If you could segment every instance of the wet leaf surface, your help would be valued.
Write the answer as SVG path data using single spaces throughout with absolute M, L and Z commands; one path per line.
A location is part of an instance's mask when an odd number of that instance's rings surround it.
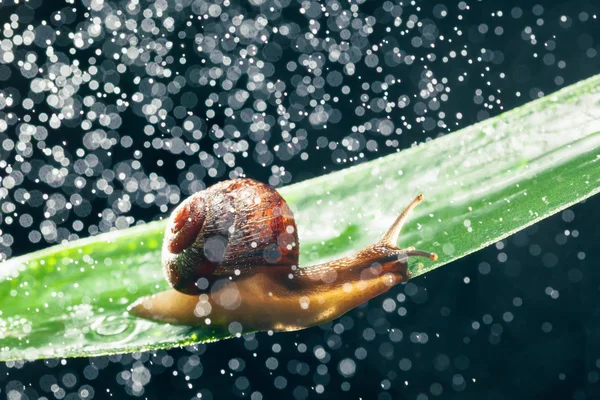
M 423 192 L 427 200 L 418 207 L 401 236 L 400 247 L 413 246 L 438 253 L 439 261 L 411 264 L 411 275 L 417 276 L 478 250 L 600 191 L 600 75 L 484 122 L 425 144 L 368 163 L 287 187 L 281 190 L 296 215 L 301 245 L 301 267 L 324 261 L 361 248 L 376 240 L 414 195 Z M 164 222 L 155 222 L 143 226 L 97 236 L 12 259 L 0 265 L 0 360 L 86 356 L 148 350 L 219 339 L 215 333 L 208 330 L 154 323 L 128 315 L 127 306 L 140 296 L 151 294 L 167 288 L 160 266 L 160 249 Z

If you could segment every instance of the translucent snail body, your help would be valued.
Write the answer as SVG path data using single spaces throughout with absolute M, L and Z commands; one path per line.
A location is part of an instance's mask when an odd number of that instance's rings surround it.
M 265 330 L 280 331 L 292 331 L 320 324 L 335 319 L 355 307 L 385 292 L 395 285 L 408 279 L 407 259 L 412 256 L 425 257 L 436 260 L 438 255 L 412 248 L 400 249 L 396 244 L 400 231 L 410 212 L 424 197 L 419 194 L 398 217 L 380 240 L 352 255 L 329 262 L 300 268 L 297 230 L 293 214 L 281 196 L 271 187 L 250 179 L 237 179 L 217 184 L 191 196 L 175 209 L 167 226 L 163 246 L 162 262 L 166 277 L 173 289 L 140 299 L 130 307 L 130 312 L 140 317 L 173 324 L 196 325 L 210 325 L 215 329 L 226 329 L 233 322 L 240 323 L 244 332 Z

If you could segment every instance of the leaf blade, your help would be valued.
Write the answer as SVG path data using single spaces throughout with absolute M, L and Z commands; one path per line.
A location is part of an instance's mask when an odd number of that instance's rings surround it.
M 299 228 L 302 266 L 334 258 L 367 245 L 378 239 L 397 214 L 418 191 L 426 194 L 426 201 L 416 209 L 401 236 L 401 244 L 439 252 L 439 261 L 410 265 L 412 277 L 418 276 L 497 241 L 598 192 L 600 188 L 600 112 L 600 76 L 596 76 L 499 116 L 419 146 L 354 167 L 287 187 L 280 190 L 295 213 Z M 85 356 L 157 349 L 219 339 L 224 334 L 206 329 L 165 325 L 134 318 L 126 312 L 126 306 L 137 298 L 166 288 L 159 262 L 164 222 L 154 222 L 143 226 L 102 235 L 36 252 L 0 264 L 0 360 Z

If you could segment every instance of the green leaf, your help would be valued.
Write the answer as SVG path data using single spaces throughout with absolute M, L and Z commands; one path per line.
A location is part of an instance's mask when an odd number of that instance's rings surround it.
M 439 261 L 411 264 L 410 269 L 413 278 L 499 240 L 598 192 L 600 182 L 600 75 L 494 118 L 422 145 L 345 170 L 286 187 L 281 192 L 295 213 L 300 235 L 302 266 L 330 259 L 361 248 L 375 241 L 415 194 L 424 192 L 426 199 L 416 210 L 401 236 L 400 247 L 412 246 L 439 253 Z M 86 356 L 157 349 L 219 339 L 208 330 L 155 323 L 130 316 L 125 308 L 137 298 L 166 289 L 159 261 L 164 221 L 149 224 L 54 247 L 10 260 L 0 265 L 0 360 Z

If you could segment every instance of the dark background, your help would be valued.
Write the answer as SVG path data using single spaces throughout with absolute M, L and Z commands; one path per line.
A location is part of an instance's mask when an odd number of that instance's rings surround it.
M 598 243 L 598 198 L 593 198 L 490 247 L 416 279 L 324 326 L 287 334 L 260 334 L 182 349 L 105 357 L 0 364 L 0 393 L 24 398 L 126 398 L 130 396 L 152 399 L 291 398 L 436 399 L 591 399 L 600 397 L 600 317 L 596 308 L 600 286 Z M 117 228 L 115 201 L 126 191 L 114 174 L 139 159 L 138 180 L 164 178 L 162 185 L 131 195 L 131 208 L 121 214 L 125 226 L 166 216 L 180 198 L 220 180 L 244 174 L 279 187 L 391 153 L 485 119 L 597 73 L 600 66 L 597 16 L 600 6 L 596 1 L 484 1 L 464 3 L 423 1 L 402 6 L 404 24 L 413 14 L 426 24 L 404 36 L 396 34 L 397 46 L 416 57 L 412 64 L 384 65 L 384 73 L 376 74 L 360 59 L 353 76 L 343 76 L 352 93 L 343 96 L 340 86 L 325 86 L 321 92 L 341 98 L 326 130 L 300 117 L 293 135 L 300 139 L 292 151 L 277 153 L 272 146 L 287 142 L 278 126 L 254 136 L 248 133 L 249 124 L 228 121 L 223 107 L 213 107 L 215 114 L 206 121 L 206 98 L 214 91 L 198 83 L 164 97 L 172 102 L 166 122 L 151 135 L 142 132 L 148 121 L 135 107 L 112 110 L 123 119 L 118 127 L 102 131 L 116 143 L 108 148 L 88 146 L 80 130 L 81 119 L 69 121 L 36 142 L 27 158 L 30 165 L 18 187 L 70 200 L 77 193 L 85 205 L 68 210 L 42 201 L 19 204 L 16 186 L 3 201 L 16 203 L 16 213 L 30 215 L 34 224 L 8 222 L 9 211 L 2 210 L 0 226 L 4 234 L 0 249 L 4 257 L 18 255 L 62 241 Z M 398 128 L 403 117 L 412 125 L 388 137 L 368 128 L 355 149 L 340 145 L 354 127 L 379 118 L 374 111 L 357 112 L 363 82 L 382 81 L 387 73 L 403 80 L 391 90 L 392 102 L 404 93 L 412 99 L 410 106 L 391 114 Z M 18 5 L 0 5 L 0 23 L 9 22 L 13 12 L 35 27 L 63 8 L 64 27 L 84 27 L 86 2 L 75 4 L 76 13 L 60 1 Z M 199 154 L 167 151 L 165 142 L 174 137 L 192 138 L 172 128 L 183 125 L 178 104 L 203 118 L 203 137 L 195 141 L 214 159 L 212 176 L 208 165 L 197 167 Z M 144 64 L 131 62 L 124 74 L 115 73 L 116 64 L 100 55 L 90 62 L 98 45 L 76 53 L 82 69 L 99 64 L 102 82 L 113 82 L 130 95 L 140 90 L 133 78 L 144 75 Z M 307 100 L 292 93 L 296 78 L 311 74 L 286 70 L 289 61 L 298 61 L 302 52 L 289 46 L 297 41 L 273 37 L 283 51 L 273 63 L 272 79 L 288 82 L 288 110 L 311 110 Z M 59 145 L 72 160 L 83 159 L 76 151 L 84 146 L 99 160 L 98 165 L 72 170 L 59 185 L 42 179 L 42 166 L 61 162 L 42 151 Z M 232 167 L 217 156 L 224 141 L 211 127 L 231 123 L 250 144 L 249 157 L 237 157 Z M 28 94 L 31 82 L 15 64 L 0 64 L 0 90 L 20 103 Z M 431 70 L 437 79 L 448 77 L 449 96 L 438 109 L 423 113 L 417 95 L 431 80 L 425 73 Z M 381 1 L 359 5 L 360 15 L 374 15 L 377 21 L 368 42 L 377 44 L 390 35 L 384 29 L 394 23 Z M 26 110 L 17 106 L 0 109 L 0 117 L 10 122 L 8 131 L 0 134 L 0 141 L 14 139 Z M 305 33 L 309 19 L 298 11 L 301 3 L 291 2 L 273 20 L 293 21 Z M 195 26 L 166 33 L 175 42 L 193 43 Z M 188 58 L 182 74 L 200 62 L 206 55 L 176 49 Z M 15 167 L 24 165 L 15 152 L 2 147 L 0 157 Z M 269 11 L 245 4 L 233 4 L 250 18 Z M 43 100 L 34 97 L 37 113 L 53 111 Z M 93 183 L 80 190 L 74 185 L 78 173 Z M 409 43 L 415 36 L 435 44 L 435 49 Z M 43 43 L 36 48 L 39 66 L 47 62 Z M 276 115 L 277 104 L 269 97 L 265 115 Z M 53 45 L 66 53 L 70 42 L 61 37 Z M 260 158 L 262 139 L 271 149 L 271 157 Z M 467 49 L 469 54 L 443 61 L 446 54 Z M 113 192 L 98 190 L 98 180 L 105 179 Z M 55 230 L 42 230 L 41 222 L 52 221 Z M 144 202 L 147 192 L 164 201 Z M 329 71 L 344 69 L 339 64 L 325 63 Z M 80 98 L 97 91 L 81 87 Z M 0 176 L 11 176 L 11 171 L 0 165 Z M 243 76 L 234 87 L 247 85 Z M 394 310 L 389 312 L 390 299 L 395 299 Z M 427 54 L 436 54 L 436 60 L 427 61 Z M 346 377 L 349 364 L 356 368 Z M 445 8 L 448 16 L 436 17 Z M 179 159 L 186 163 L 174 168 Z M 141 1 L 143 8 L 153 3 Z

